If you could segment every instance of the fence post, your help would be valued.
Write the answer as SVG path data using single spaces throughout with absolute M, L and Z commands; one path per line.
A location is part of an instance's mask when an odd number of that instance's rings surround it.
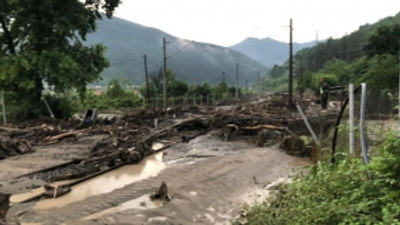
M 360 139 L 364 162 L 367 163 L 369 162 L 368 156 L 368 152 L 365 134 L 365 128 L 364 130 L 365 120 L 365 116 L 366 98 L 366 85 L 367 84 L 363 83 L 361 85 L 361 97 L 360 116 L 360 122 L 359 126 L 360 132 Z
M 45 98 L 44 96 L 43 98 L 44 102 L 48 110 L 51 117 L 52 118 L 54 119 L 55 117 L 52 111 Z
M 3 125 L 7 126 L 5 125 L 7 125 L 6 114 L 5 104 L 4 97 L 4 91 L 1 92 L 2 106 L 3 121 Z
M 196 95 L 194 93 L 193 98 L 193 105 L 196 105 Z
M 209 106 L 209 94 L 207 94 L 207 106 Z
M 305 123 L 307 128 L 312 136 L 313 139 L 316 144 L 319 145 L 319 142 L 307 118 L 301 108 L 300 105 L 297 104 L 296 107 Z
M 351 155 L 355 154 L 354 153 L 354 86 L 351 82 L 351 84 L 349 84 L 349 93 L 348 91 L 349 97 L 349 150 Z

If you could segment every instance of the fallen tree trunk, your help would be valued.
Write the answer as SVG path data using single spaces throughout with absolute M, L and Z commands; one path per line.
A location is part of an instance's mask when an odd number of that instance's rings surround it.
M 43 138 L 43 141 L 48 142 L 53 142 L 62 140 L 64 138 L 74 136 L 74 137 L 79 133 L 81 132 L 77 131 L 68 131 L 68 132 L 53 136 L 45 138 L 44 140 Z
M 241 129 L 252 130 L 258 130 L 263 129 L 272 130 L 285 131 L 286 129 L 287 128 L 272 125 L 264 124 L 259 124 L 261 125 L 251 126 L 247 126 Z

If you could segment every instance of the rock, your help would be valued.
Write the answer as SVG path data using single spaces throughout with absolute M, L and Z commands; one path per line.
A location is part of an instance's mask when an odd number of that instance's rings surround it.
M 157 200 L 170 201 L 171 199 L 171 198 L 168 194 L 168 190 L 167 185 L 165 181 L 163 181 L 159 189 L 156 193 L 151 195 L 150 198 L 152 200 Z
M 6 217 L 8 210 L 10 206 L 10 200 L 11 194 L 6 194 L 0 193 L 0 221 L 6 222 Z

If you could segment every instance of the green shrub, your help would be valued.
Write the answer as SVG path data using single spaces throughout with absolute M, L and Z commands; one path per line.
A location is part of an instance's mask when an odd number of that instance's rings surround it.
M 329 225 L 346 224 L 400 224 L 400 136 L 393 134 L 375 151 L 375 155 L 367 166 L 358 158 L 347 158 L 334 165 L 320 162 L 310 170 L 310 174 L 305 177 L 298 177 L 289 185 L 282 185 L 276 195 L 262 203 L 251 208 L 246 217 L 248 224 L 294 225 L 313 224 Z
M 331 74 L 319 73 L 312 77 L 312 88 L 316 90 L 318 90 L 320 85 L 320 78 L 325 78 L 325 79 L 329 86 L 333 86 L 338 85 L 339 81 L 337 76 L 335 74 Z
M 64 95 L 57 96 L 53 95 L 44 95 L 42 98 L 47 101 L 48 104 L 51 110 L 55 117 L 55 118 L 62 119 L 66 119 L 70 118 L 73 114 L 77 112 L 78 108 L 76 101 L 73 100 L 72 96 L 66 94 Z M 47 108 L 43 100 L 43 103 L 42 112 L 45 112 L 44 115 L 50 115 L 50 113 Z

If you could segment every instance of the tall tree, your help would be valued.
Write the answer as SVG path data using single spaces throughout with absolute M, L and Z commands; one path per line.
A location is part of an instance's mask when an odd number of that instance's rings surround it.
M 0 38 L 0 88 L 4 90 L 13 91 L 22 99 L 27 100 L 31 103 L 27 106 L 32 116 L 40 113 L 39 108 L 43 90 L 46 85 L 57 92 L 62 92 L 75 87 L 83 96 L 87 83 L 100 79 L 100 72 L 109 65 L 104 56 L 105 49 L 102 45 L 86 46 L 82 44 L 87 34 L 96 30 L 96 21 L 105 17 L 111 17 L 115 8 L 119 6 L 120 0 L 87 0 L 83 1 L 77 0 L 0 0 L 0 21 L 1 25 Z
M 394 55 L 398 54 L 400 46 L 400 24 L 396 24 L 392 25 L 388 25 L 380 27 L 376 30 L 376 32 L 369 36 L 367 45 L 365 47 L 368 56 L 371 57 L 375 55 L 381 54 L 385 54 L 385 53 Z

